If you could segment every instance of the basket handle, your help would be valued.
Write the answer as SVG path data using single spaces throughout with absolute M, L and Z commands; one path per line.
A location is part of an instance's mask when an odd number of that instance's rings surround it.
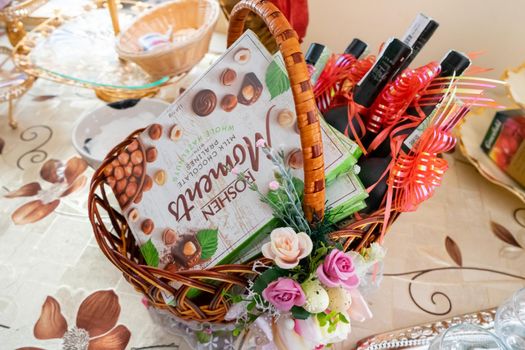
M 247 15 L 252 12 L 261 17 L 274 37 L 283 56 L 288 73 L 296 109 L 298 127 L 301 141 L 304 169 L 304 188 L 303 209 L 309 222 L 323 219 L 325 204 L 325 182 L 323 149 L 319 116 L 306 64 L 302 53 L 297 35 L 285 17 L 276 6 L 267 0 L 242 0 L 236 4 L 231 13 L 230 17 L 227 42 L 229 48 L 241 35 L 244 30 L 244 25 Z

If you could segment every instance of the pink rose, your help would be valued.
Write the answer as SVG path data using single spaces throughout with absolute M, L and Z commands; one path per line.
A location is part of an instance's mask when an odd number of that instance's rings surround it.
M 338 249 L 333 249 L 324 260 L 323 264 L 320 265 L 317 270 L 317 275 L 322 284 L 330 288 L 340 286 L 349 289 L 356 288 L 359 284 L 359 278 L 356 274 L 354 265 L 351 257 Z
M 271 181 L 269 184 L 269 189 L 274 191 L 279 189 L 280 186 L 278 182 L 276 181 Z
M 263 297 L 280 311 L 289 311 L 294 306 L 301 306 L 305 304 L 305 296 L 299 283 L 291 279 L 282 277 L 272 282 L 262 291 Z
M 299 261 L 310 254 L 313 248 L 313 244 L 309 236 L 303 232 L 297 233 L 290 227 L 274 229 L 270 235 L 271 241 L 263 245 L 262 250 L 263 255 L 267 258 L 274 260 L 277 266 L 284 269 L 291 269 L 298 265 Z

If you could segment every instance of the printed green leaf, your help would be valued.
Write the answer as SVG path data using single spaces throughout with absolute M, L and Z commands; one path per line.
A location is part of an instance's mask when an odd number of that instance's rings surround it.
M 303 308 L 302 307 L 294 306 L 293 306 L 291 310 L 293 318 L 295 319 L 299 319 L 304 320 L 310 317 L 311 313 L 310 313 Z
M 202 344 L 206 344 L 210 342 L 211 338 L 211 335 L 203 331 L 197 331 L 196 334 L 197 341 Z
M 287 91 L 290 87 L 290 83 L 288 78 L 286 74 L 274 59 L 269 65 L 266 72 L 265 81 L 269 91 L 271 95 L 271 99 L 276 97 Z
M 218 229 L 206 229 L 198 232 L 197 235 L 197 239 L 201 247 L 201 259 L 206 260 L 211 258 L 216 252 L 218 248 Z
M 264 289 L 268 286 L 268 284 L 276 280 L 280 277 L 284 276 L 288 273 L 286 271 L 277 267 L 273 267 L 273 268 L 267 270 L 257 277 L 257 279 L 255 280 L 253 289 L 255 293 L 261 294 Z
M 140 247 L 141 252 L 147 264 L 147 265 L 151 266 L 158 267 L 159 263 L 159 253 L 150 239 L 144 244 Z

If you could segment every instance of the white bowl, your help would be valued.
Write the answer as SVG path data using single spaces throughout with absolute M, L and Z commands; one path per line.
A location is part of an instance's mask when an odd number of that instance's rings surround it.
M 77 151 L 88 163 L 94 169 L 98 168 L 109 151 L 134 131 L 147 126 L 167 108 L 169 104 L 161 100 L 144 98 L 139 100 L 131 99 L 110 103 L 94 110 L 82 117 L 77 123 L 73 129 L 72 138 L 73 145 Z

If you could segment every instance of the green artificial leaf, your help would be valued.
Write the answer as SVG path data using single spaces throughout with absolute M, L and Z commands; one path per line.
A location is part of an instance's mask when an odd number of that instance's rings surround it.
M 251 311 L 256 305 L 255 301 L 251 301 L 246 307 L 248 311 Z
M 266 85 L 271 95 L 271 99 L 276 97 L 287 91 L 290 87 L 290 83 L 288 77 L 284 71 L 277 63 L 274 59 L 269 65 L 266 71 L 265 79 Z
M 196 334 L 197 339 L 199 343 L 204 344 L 206 344 L 210 342 L 211 338 L 211 334 L 209 334 L 203 331 L 197 331 Z
M 140 247 L 141 252 L 145 260 L 147 265 L 155 267 L 158 267 L 159 263 L 159 254 L 156 248 L 150 239 L 144 244 Z
M 339 313 L 339 321 L 340 321 L 347 324 L 349 323 L 348 319 L 341 313 Z
M 197 235 L 197 239 L 201 247 L 201 259 L 204 260 L 210 259 L 216 252 L 218 248 L 218 229 L 206 229 L 198 232 Z
M 292 180 L 295 190 L 299 197 L 300 198 L 302 198 L 304 190 L 304 183 L 301 179 L 294 177 Z
M 299 319 L 304 320 L 309 318 L 311 314 L 311 313 L 305 310 L 304 308 L 296 306 L 293 306 L 291 310 L 293 318 L 295 319 Z
M 235 328 L 232 333 L 234 337 L 236 337 L 240 335 L 241 331 L 240 329 L 236 328 Z
M 261 294 L 264 289 L 268 286 L 268 284 L 287 274 L 287 271 L 277 267 L 273 267 L 265 271 L 260 275 L 257 278 L 254 283 L 253 289 L 255 293 Z

